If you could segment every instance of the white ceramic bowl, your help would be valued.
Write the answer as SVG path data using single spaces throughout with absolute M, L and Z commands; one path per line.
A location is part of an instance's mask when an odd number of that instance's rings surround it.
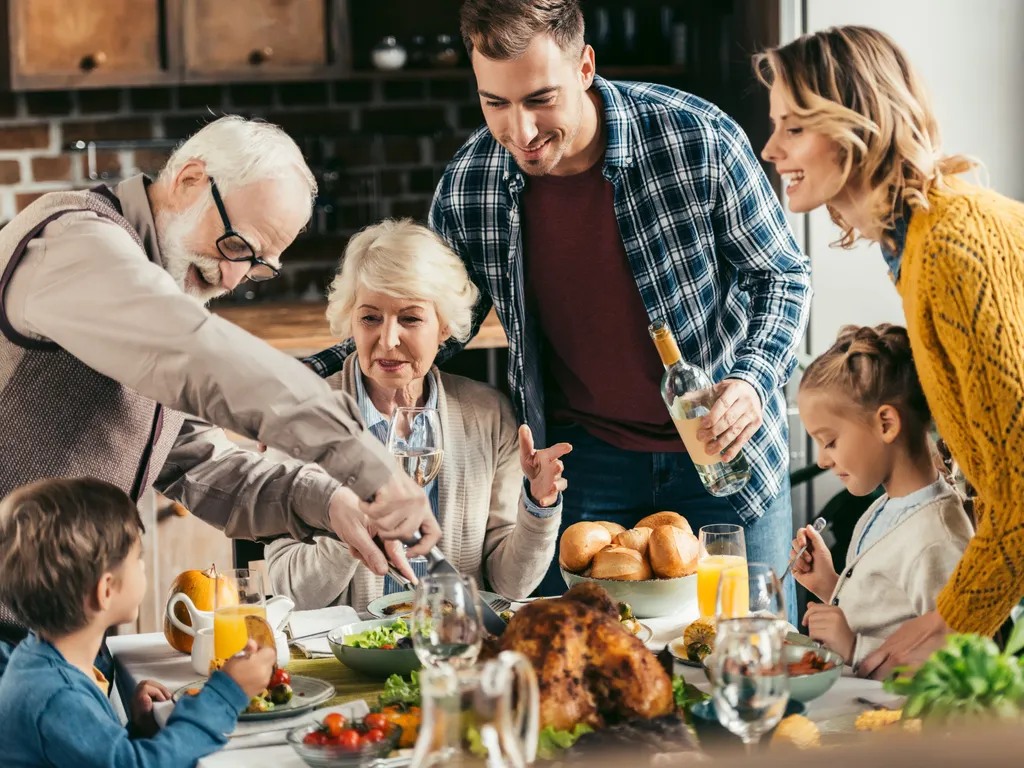
M 697 601 L 697 575 L 693 575 L 671 579 L 656 579 L 641 581 L 625 581 L 587 577 L 567 571 L 563 568 L 561 572 L 566 584 L 570 587 L 583 582 L 593 582 L 602 586 L 614 600 L 630 604 L 636 618 L 656 618 L 692 610 Z

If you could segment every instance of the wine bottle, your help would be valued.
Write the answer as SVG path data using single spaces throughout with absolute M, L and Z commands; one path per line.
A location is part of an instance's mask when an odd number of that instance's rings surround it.
M 709 454 L 703 442 L 697 437 L 702 418 L 709 413 L 716 399 L 713 382 L 705 371 L 684 361 L 677 344 L 665 321 L 658 319 L 648 327 L 665 369 L 661 385 L 661 394 L 674 424 L 707 491 L 714 496 L 728 496 L 741 490 L 751 478 L 749 465 L 742 451 L 729 461 L 724 460 L 721 455 Z

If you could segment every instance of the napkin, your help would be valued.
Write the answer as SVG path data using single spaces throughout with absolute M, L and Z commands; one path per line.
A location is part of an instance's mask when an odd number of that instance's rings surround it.
M 313 634 L 324 633 L 343 625 L 358 622 L 360 618 L 356 611 L 350 606 L 334 606 L 326 608 L 313 610 L 294 611 L 289 620 L 292 638 L 296 638 L 299 643 L 309 651 L 330 654 L 331 650 L 325 636 L 303 640 L 299 638 Z
M 268 746 L 287 743 L 287 732 L 295 727 L 321 721 L 329 713 L 338 712 L 349 718 L 360 718 L 369 713 L 369 708 L 365 700 L 357 700 L 332 707 L 308 711 L 293 717 L 265 720 L 239 722 L 235 730 L 230 734 L 228 744 L 222 749 L 229 750 Z M 160 727 L 164 727 L 174 707 L 174 702 L 159 702 L 154 704 L 154 716 Z

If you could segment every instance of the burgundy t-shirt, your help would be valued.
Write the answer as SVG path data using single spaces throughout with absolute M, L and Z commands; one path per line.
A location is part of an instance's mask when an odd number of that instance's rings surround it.
M 535 317 L 545 338 L 543 357 L 546 409 L 549 420 L 575 422 L 597 437 L 622 449 L 653 452 L 686 451 L 660 397 L 660 382 L 664 370 L 647 329 L 650 322 L 622 242 L 614 209 L 614 186 L 602 176 L 603 159 L 585 172 L 571 176 L 528 177 L 522 198 L 527 312 Z

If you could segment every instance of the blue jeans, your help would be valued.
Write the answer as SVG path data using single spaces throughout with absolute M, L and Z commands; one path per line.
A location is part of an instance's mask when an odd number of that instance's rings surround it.
M 785 573 L 793 537 L 790 487 L 787 475 L 780 492 L 759 518 L 747 524 L 741 520 L 729 499 L 711 496 L 704 488 L 687 453 L 652 453 L 628 451 L 617 448 L 591 435 L 583 427 L 548 423 L 547 440 L 549 445 L 564 441 L 572 444 L 574 450 L 562 459 L 565 466 L 564 474 L 568 487 L 563 496 L 562 520 L 559 535 L 568 526 L 583 520 L 608 520 L 630 528 L 642 517 L 658 511 L 675 511 L 686 517 L 695 533 L 704 525 L 720 523 L 741 524 L 744 529 L 748 561 L 770 563 L 778 574 L 784 574 L 784 589 L 789 621 L 797 626 L 796 590 L 792 574 Z M 548 596 L 562 594 L 566 587 L 555 559 L 536 593 Z

